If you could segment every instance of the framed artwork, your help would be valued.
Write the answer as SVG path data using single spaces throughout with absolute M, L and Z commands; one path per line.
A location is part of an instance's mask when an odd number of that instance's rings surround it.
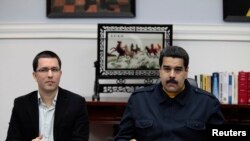
M 224 21 L 233 22 L 250 22 L 250 0 L 223 0 L 223 17 Z
M 131 18 L 135 17 L 135 6 L 136 0 L 47 0 L 47 17 L 50 18 L 102 18 Z
M 172 44 L 172 25 L 144 25 L 106 24 L 98 24 L 98 63 L 99 61 L 98 75 L 100 78 L 121 77 L 129 78 L 144 77 L 154 77 L 158 76 L 159 64 L 159 57 L 160 53 L 163 48 Z
M 98 24 L 98 49 L 97 56 L 98 58 L 95 64 L 96 70 L 95 93 L 98 100 L 99 93 L 116 93 L 125 92 L 130 93 L 134 91 L 135 89 L 151 85 L 158 80 L 159 76 L 159 60 L 160 52 L 166 47 L 172 45 L 172 25 L 154 24 Z

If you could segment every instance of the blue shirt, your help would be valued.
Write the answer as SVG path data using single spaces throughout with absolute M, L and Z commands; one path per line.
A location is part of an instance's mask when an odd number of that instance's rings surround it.
M 204 91 L 198 88 L 191 86 L 186 80 L 184 90 L 174 98 L 170 98 L 162 89 L 162 85 L 160 83 L 136 91 L 131 95 L 129 99 L 128 104 L 121 120 L 118 133 L 115 138 L 115 141 L 127 141 L 133 138 L 137 139 L 137 141 L 202 141 L 206 140 L 206 130 L 209 125 L 219 125 L 224 123 L 224 118 L 221 112 L 220 107 L 220 103 L 216 97 L 211 94 Z
M 53 133 L 54 127 L 54 121 L 55 109 L 56 103 L 58 92 L 57 93 L 52 102 L 52 105 L 49 107 L 48 108 L 44 102 L 43 102 L 41 97 L 39 93 L 38 91 L 38 93 L 39 115 L 39 134 L 43 136 L 43 141 L 54 141 L 54 137 Z

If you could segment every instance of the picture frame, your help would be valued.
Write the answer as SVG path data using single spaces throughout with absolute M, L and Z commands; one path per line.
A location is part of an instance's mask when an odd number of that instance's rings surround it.
M 136 5 L 136 0 L 47 0 L 46 14 L 48 18 L 131 18 L 135 17 Z
M 153 84 L 159 82 L 159 59 L 160 53 L 164 48 L 172 45 L 173 26 L 169 24 L 104 24 L 102 23 L 98 25 L 97 57 L 97 61 L 95 63 L 96 73 L 94 85 L 94 93 L 92 97 L 93 100 L 97 99 L 98 102 L 100 99 L 100 95 L 109 93 L 118 94 L 125 93 L 130 94 L 137 89 L 145 87 Z
M 159 65 L 159 56 L 162 49 L 168 46 L 172 45 L 172 25 L 160 25 L 126 24 L 98 24 L 98 63 L 97 74 L 99 78 L 135 78 L 154 77 L 158 77 Z
M 248 0 L 223 0 L 223 20 L 227 22 L 250 22 L 250 1 Z
M 153 84 L 159 82 L 159 58 L 161 50 L 167 47 L 172 45 L 173 28 L 172 25 L 164 24 L 98 24 L 97 59 L 95 63 L 96 73 L 94 85 L 94 93 L 92 97 L 93 100 L 97 99 L 99 102 L 101 95 L 106 98 L 107 94 L 130 94 L 137 89 L 145 87 Z

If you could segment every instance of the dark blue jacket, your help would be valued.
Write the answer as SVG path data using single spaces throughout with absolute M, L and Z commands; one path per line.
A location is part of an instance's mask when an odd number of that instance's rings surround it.
M 183 92 L 182 92 L 174 98 L 171 98 L 165 94 L 160 83 L 135 91 L 130 97 L 125 111 L 119 126 L 119 130 L 117 136 L 115 137 L 115 141 L 127 141 L 132 138 L 134 138 L 138 141 L 205 141 L 207 138 L 207 133 L 206 129 L 211 125 L 219 125 L 224 123 L 224 118 L 221 112 L 220 107 L 220 103 L 215 96 L 198 88 L 192 86 L 185 80 L 185 88 Z

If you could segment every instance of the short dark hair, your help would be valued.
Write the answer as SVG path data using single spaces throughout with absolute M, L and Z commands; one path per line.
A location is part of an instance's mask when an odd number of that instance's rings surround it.
M 165 48 L 161 51 L 159 61 L 160 68 L 163 62 L 163 58 L 166 57 L 180 58 L 184 60 L 184 67 L 187 68 L 189 64 L 189 56 L 187 52 L 182 47 L 176 46 L 170 46 Z
M 56 58 L 58 61 L 60 69 L 61 69 L 61 64 L 62 66 L 61 61 L 58 55 L 55 53 L 51 51 L 45 50 L 47 51 L 43 51 L 37 54 L 34 59 L 33 62 L 33 71 L 37 71 L 36 70 L 38 66 L 38 60 L 41 58 Z

